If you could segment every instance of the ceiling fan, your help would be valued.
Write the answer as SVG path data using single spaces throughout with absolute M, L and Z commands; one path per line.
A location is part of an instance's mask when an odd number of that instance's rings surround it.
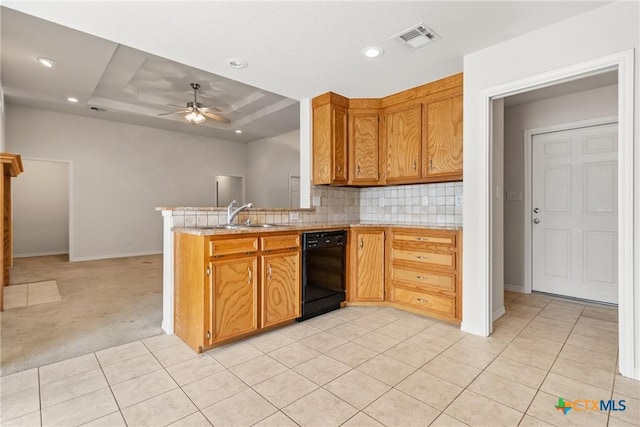
M 199 124 L 204 122 L 207 118 L 224 123 L 230 123 L 230 120 L 218 113 L 222 111 L 216 107 L 203 107 L 201 103 L 197 102 L 197 90 L 202 86 L 197 83 L 191 83 L 190 85 L 194 92 L 194 98 L 193 102 L 187 102 L 186 107 L 170 104 L 166 105 L 183 109 L 179 111 L 158 114 L 158 116 L 163 116 L 173 114 L 185 114 L 185 119 L 192 124 Z

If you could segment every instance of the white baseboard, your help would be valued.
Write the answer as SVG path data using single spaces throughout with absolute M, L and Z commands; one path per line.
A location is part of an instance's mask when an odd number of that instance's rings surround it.
M 504 283 L 504 290 L 505 290 L 518 293 L 525 293 L 523 285 L 514 285 Z
M 132 257 L 163 254 L 163 251 L 147 251 L 145 252 L 128 253 L 114 254 L 110 254 L 97 256 L 79 257 L 75 257 L 72 259 L 70 259 L 70 262 L 85 261 L 99 260 L 104 259 L 119 258 Z
M 506 311 L 504 306 L 503 306 L 498 309 L 499 310 L 494 311 L 492 319 L 493 321 L 494 322 L 501 317 L 506 314 Z
M 41 252 L 35 253 L 19 254 L 15 254 L 14 253 L 13 258 L 22 258 L 33 257 L 48 256 L 69 254 L 69 252 L 67 251 L 53 251 L 51 252 Z
M 482 336 L 488 336 L 488 333 L 484 333 L 486 332 L 481 328 L 479 328 L 477 324 L 473 324 L 468 322 L 461 321 L 461 331 L 475 335 Z

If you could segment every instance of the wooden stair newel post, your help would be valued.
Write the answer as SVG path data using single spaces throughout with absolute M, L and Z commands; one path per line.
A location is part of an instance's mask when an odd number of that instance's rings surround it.
M 2 252 L 0 258 L 2 265 L 0 288 L 0 311 L 3 311 L 3 300 L 4 286 L 10 285 L 10 269 L 13 263 L 12 250 L 12 217 L 11 194 L 11 178 L 16 177 L 23 172 L 23 166 L 20 154 L 0 153 L 0 158 L 3 168 L 3 176 L 0 182 L 0 199 L 3 225 L 0 228 L 0 235 Z

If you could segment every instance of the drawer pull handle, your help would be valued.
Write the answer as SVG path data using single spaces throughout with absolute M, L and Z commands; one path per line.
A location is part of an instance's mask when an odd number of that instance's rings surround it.
M 415 257 L 418 259 L 422 259 L 426 260 L 429 259 L 428 256 L 423 256 L 419 255 Z
M 417 170 L 417 162 L 418 161 L 414 160 L 413 165 L 413 170 Z
M 428 300 L 423 298 L 417 298 L 416 297 L 417 301 L 424 303 L 428 302 Z
M 268 264 L 268 279 L 271 280 L 272 278 L 272 268 L 271 264 Z
M 252 271 L 251 267 L 248 267 L 248 284 L 251 284 L 252 282 Z
M 424 276 L 422 276 L 419 275 L 415 277 L 421 280 L 428 280 L 428 277 Z
M 362 249 L 364 245 L 363 240 L 361 237 L 360 242 L 360 248 Z
M 360 165 L 357 165 L 357 175 L 361 174 L 360 173 Z
M 419 241 L 425 241 L 425 242 L 429 241 L 429 238 L 419 237 L 417 237 L 416 240 Z

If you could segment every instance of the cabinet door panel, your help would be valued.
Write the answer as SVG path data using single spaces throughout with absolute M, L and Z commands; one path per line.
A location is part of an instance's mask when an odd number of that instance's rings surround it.
M 299 317 L 301 300 L 300 293 L 300 257 L 299 252 L 262 256 L 262 318 L 261 327 L 266 327 Z
M 426 140 L 426 153 L 423 167 L 424 177 L 436 177 L 440 175 L 446 175 L 459 174 L 462 179 L 463 121 L 462 109 L 463 101 L 462 95 L 429 103 L 425 106 Z
M 216 261 L 212 262 L 213 300 L 214 326 L 213 341 L 215 342 L 253 331 L 257 329 L 257 256 L 244 258 Z
M 353 298 L 357 301 L 384 301 L 384 265 L 385 261 L 384 254 L 384 231 L 374 231 L 370 232 L 362 231 L 355 232 L 356 268 L 355 288 Z
M 313 185 L 330 184 L 332 175 L 331 170 L 332 141 L 331 122 L 331 104 L 326 104 L 319 107 L 313 108 Z
M 418 104 L 399 111 L 387 112 L 385 116 L 387 157 L 387 166 L 386 181 L 400 181 L 421 178 L 421 164 L 420 160 L 421 150 L 422 127 L 421 106 L 422 105 Z
M 351 182 L 358 183 L 377 183 L 379 176 L 379 159 L 378 116 L 377 112 L 373 113 L 350 113 L 349 120 L 349 142 L 351 149 L 349 160 Z
M 334 137 L 333 145 L 334 143 L 333 158 L 334 162 L 333 177 L 333 182 L 342 182 L 346 183 L 348 171 L 347 164 L 347 109 L 335 105 L 332 110 L 332 126 L 334 134 L 333 139 Z

